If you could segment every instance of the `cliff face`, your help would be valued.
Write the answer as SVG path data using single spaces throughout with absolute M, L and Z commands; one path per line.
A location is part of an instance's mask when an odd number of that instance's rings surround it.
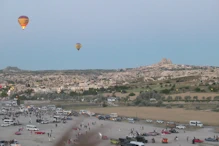
M 30 88 L 37 92 L 51 92 L 60 91 L 61 89 L 77 91 L 75 90 L 87 90 L 90 88 L 107 88 L 110 86 L 129 84 L 134 81 L 145 82 L 160 80 L 166 80 L 172 78 L 179 78 L 184 77 L 195 76 L 199 78 L 198 80 L 207 81 L 216 81 L 219 76 L 219 70 L 218 68 L 198 66 L 183 65 L 179 65 L 173 64 L 171 60 L 163 58 L 159 63 L 149 66 L 145 66 L 137 68 L 120 70 L 108 71 L 103 71 L 99 70 L 93 71 L 42 71 L 37 72 L 23 71 L 15 67 L 9 67 L 3 70 L 3 73 L 0 73 L 0 85 L 14 84 L 14 91 L 18 92 L 20 91 L 24 91 Z

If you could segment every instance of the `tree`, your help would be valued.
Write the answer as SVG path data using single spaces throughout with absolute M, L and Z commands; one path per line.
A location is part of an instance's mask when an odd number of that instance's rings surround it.
M 168 96 L 167 98 L 168 102 L 169 100 L 173 100 L 172 96 Z
M 201 90 L 198 86 L 196 89 L 195 87 L 195 92 L 200 92 Z
M 219 100 L 219 96 L 215 96 L 214 99 L 215 100 Z
M 194 96 L 193 99 L 194 100 L 198 100 L 198 96 Z
M 191 96 L 185 96 L 184 99 L 187 100 L 191 100 Z
M 116 97 L 115 91 L 114 93 L 113 91 L 112 97 Z
M 205 97 L 203 95 L 202 100 L 205 100 Z
M 17 100 L 17 105 L 20 105 L 20 99 Z
M 0 96 L 3 97 L 7 97 L 9 95 L 5 92 L 7 91 L 2 91 L 1 95 Z
M 106 102 L 103 102 L 102 106 L 105 107 L 109 106 L 107 105 Z
M 160 93 L 169 94 L 170 92 L 170 90 L 166 89 L 164 89 L 160 91 L 162 92 Z
M 213 98 L 211 97 L 210 97 L 205 98 L 209 101 Z
M 133 92 L 128 95 L 130 96 L 135 96 L 135 94 Z

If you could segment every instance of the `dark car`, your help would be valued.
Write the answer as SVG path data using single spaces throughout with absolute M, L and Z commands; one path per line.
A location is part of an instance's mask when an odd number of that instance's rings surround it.
M 129 143 L 131 140 L 130 139 L 120 138 L 119 139 L 120 143 Z
M 98 119 L 101 120 L 105 120 L 105 117 L 103 116 L 99 116 Z
M 40 123 L 44 120 L 40 119 L 36 119 L 37 124 L 38 123 Z
M 205 141 L 218 142 L 218 139 L 213 138 L 209 137 L 210 138 L 205 138 Z
M 121 122 L 123 120 L 119 117 L 117 117 L 116 120 L 117 122 Z
M 179 133 L 176 129 L 173 129 L 169 130 L 169 132 L 174 133 Z
M 127 143 L 121 143 L 121 146 L 137 146 L 135 144 Z
M 106 115 L 105 118 L 105 119 L 109 120 L 111 118 L 110 115 Z
M 148 143 L 148 139 L 147 141 L 144 137 L 140 136 L 137 136 L 136 139 L 138 142 Z

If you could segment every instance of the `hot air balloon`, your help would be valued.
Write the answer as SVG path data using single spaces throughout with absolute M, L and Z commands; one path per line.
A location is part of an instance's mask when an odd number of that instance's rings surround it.
M 76 49 L 79 51 L 82 46 L 80 43 L 76 43 Z
M 21 16 L 18 18 L 18 22 L 22 28 L 24 30 L 29 22 L 29 18 L 26 16 Z

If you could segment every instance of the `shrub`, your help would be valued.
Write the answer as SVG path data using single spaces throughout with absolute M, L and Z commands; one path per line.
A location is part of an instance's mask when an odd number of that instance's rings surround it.
M 169 94 L 170 92 L 170 90 L 166 89 L 164 89 L 160 91 L 162 92 L 160 93 Z
M 200 106 L 196 106 L 196 110 L 200 110 Z
M 169 99 L 169 101 L 173 99 L 172 96 L 168 96 L 167 99 L 168 101 Z
M 184 108 L 184 105 L 180 104 L 179 106 L 178 104 L 178 108 Z
M 134 94 L 133 92 L 128 95 L 130 96 L 135 96 L 135 92 Z
M 167 106 L 165 107 L 169 109 L 173 107 L 171 105 L 167 105 Z

